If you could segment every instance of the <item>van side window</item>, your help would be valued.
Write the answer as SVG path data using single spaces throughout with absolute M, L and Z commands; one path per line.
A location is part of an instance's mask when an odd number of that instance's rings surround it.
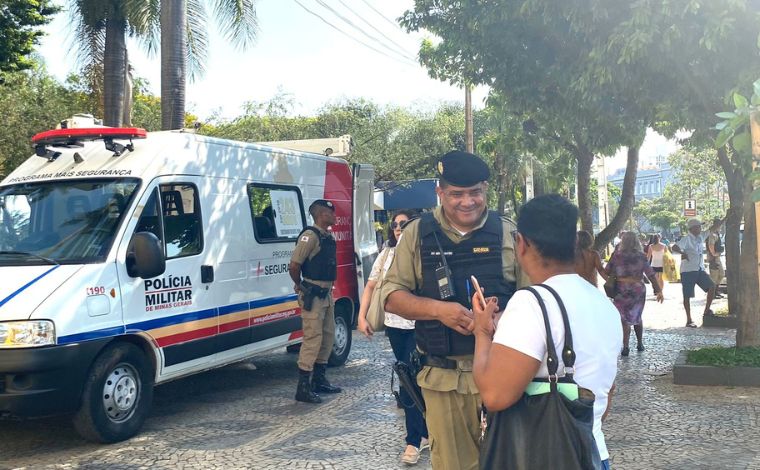
M 296 187 L 274 185 L 248 184 L 248 195 L 253 223 L 254 234 L 257 241 L 262 242 L 285 241 L 294 240 L 303 229 L 305 225 L 305 220 L 303 208 L 303 203 L 300 192 Z
M 203 251 L 202 222 L 197 188 L 191 184 L 165 184 L 160 186 L 161 202 L 165 239 L 166 255 L 167 259 L 196 255 Z
M 203 251 L 202 222 L 197 188 L 190 184 L 165 184 L 159 186 L 160 194 L 160 200 L 158 196 L 159 191 L 154 191 L 145 206 L 138 222 L 135 232 L 151 232 L 163 242 L 167 259 L 196 255 Z

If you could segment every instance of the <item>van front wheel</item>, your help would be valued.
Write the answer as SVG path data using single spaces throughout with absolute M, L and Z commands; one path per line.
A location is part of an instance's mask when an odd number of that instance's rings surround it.
M 153 394 L 153 378 L 152 369 L 143 351 L 133 344 L 125 343 L 118 343 L 106 348 L 95 360 L 85 383 L 80 406 L 74 417 L 73 422 L 76 429 L 85 439 L 96 442 L 107 443 L 119 442 L 134 436 L 140 429 L 148 414 Z

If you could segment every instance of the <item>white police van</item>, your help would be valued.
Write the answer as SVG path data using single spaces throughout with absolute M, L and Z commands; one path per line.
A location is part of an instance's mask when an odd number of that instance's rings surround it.
M 73 412 L 76 429 L 87 439 L 108 443 L 125 439 L 137 433 L 149 411 L 153 385 L 248 358 L 258 353 L 302 341 L 300 313 L 287 268 L 298 235 L 307 223 L 306 209 L 314 199 L 326 198 L 336 203 L 337 223 L 332 229 L 337 241 L 339 273 L 333 292 L 336 304 L 336 338 L 331 365 L 345 363 L 362 287 L 377 250 L 372 221 L 373 168 L 321 155 L 211 138 L 180 131 L 147 133 L 139 128 L 103 128 L 55 129 L 34 137 L 35 154 L 0 182 L 0 417 L 34 417 Z

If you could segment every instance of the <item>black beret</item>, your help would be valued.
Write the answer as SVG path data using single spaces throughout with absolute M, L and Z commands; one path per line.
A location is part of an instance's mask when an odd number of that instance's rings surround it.
M 488 165 L 479 157 L 470 153 L 459 151 L 452 151 L 447 153 L 438 159 L 437 168 L 437 172 L 440 177 L 452 185 L 462 187 L 468 187 L 489 179 L 490 173 Z
M 335 210 L 334 204 L 330 201 L 322 199 L 318 199 L 313 202 L 309 207 L 309 211 L 311 212 L 314 207 L 319 206 L 327 208 L 333 210 Z

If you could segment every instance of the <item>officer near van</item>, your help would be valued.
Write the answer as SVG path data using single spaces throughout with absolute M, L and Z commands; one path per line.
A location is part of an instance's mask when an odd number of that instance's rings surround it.
M 299 378 L 295 400 L 308 403 L 322 403 L 318 393 L 340 393 L 342 388 L 331 385 L 326 376 L 327 363 L 333 347 L 335 327 L 332 287 L 337 275 L 336 241 L 327 228 L 336 223 L 334 204 L 329 201 L 320 199 L 313 202 L 308 209 L 315 224 L 305 228 L 300 234 L 289 264 L 289 273 L 295 284 L 294 290 L 298 296 L 304 335 L 298 360 Z
M 486 199 L 490 172 L 487 164 L 476 155 L 453 150 L 438 159 L 439 186 L 435 189 L 441 202 L 439 207 L 407 225 L 396 249 L 396 255 L 385 279 L 382 294 L 385 310 L 415 321 L 415 333 L 422 368 L 417 377 L 426 405 L 426 417 L 430 438 L 432 467 L 436 470 L 468 470 L 478 468 L 481 399 L 472 375 L 474 345 L 471 299 L 475 287 L 469 281 L 471 275 L 475 275 L 486 295 L 496 297 L 501 311 L 514 293 L 520 273 L 515 257 L 513 236 L 516 226 L 512 221 L 487 208 Z

